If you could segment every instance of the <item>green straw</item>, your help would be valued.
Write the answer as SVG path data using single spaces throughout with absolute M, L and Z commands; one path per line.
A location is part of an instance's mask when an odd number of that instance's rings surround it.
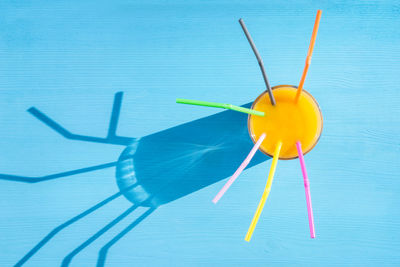
M 233 110 L 236 111 L 259 116 L 265 116 L 264 112 L 262 112 L 242 107 L 229 104 L 211 102 L 201 101 L 196 100 L 182 99 L 178 98 L 177 100 L 176 98 L 176 103 L 186 104 L 203 106 L 220 108 Z

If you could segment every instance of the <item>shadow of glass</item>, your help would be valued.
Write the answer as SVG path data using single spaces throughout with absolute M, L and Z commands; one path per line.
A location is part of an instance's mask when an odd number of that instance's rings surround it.
M 232 175 L 251 149 L 253 145 L 247 131 L 247 115 L 232 111 L 225 111 L 140 138 L 121 137 L 116 134 L 123 93 L 118 91 L 115 96 L 107 137 L 98 137 L 86 136 L 72 133 L 43 113 L 33 107 L 27 111 L 56 132 L 68 139 L 126 146 L 118 161 L 80 169 L 37 177 L 29 177 L 4 174 L 0 174 L 0 179 L 19 182 L 34 183 L 41 182 L 106 168 L 116 166 L 116 179 L 120 191 L 67 221 L 55 228 L 18 261 L 15 266 L 21 266 L 27 261 L 59 232 L 115 199 L 122 195 L 134 205 L 109 223 L 75 249 L 64 258 L 62 265 L 67 267 L 75 256 L 116 224 L 131 213 L 139 206 L 146 206 L 150 208 L 100 249 L 97 265 L 103 266 L 110 248 L 137 225 L 162 205 L 180 198 L 197 191 Z M 265 161 L 269 158 L 258 151 L 247 168 Z M 251 103 L 242 106 L 249 108 Z
M 133 207 L 144 206 L 150 207 L 147 211 L 136 219 L 101 248 L 98 257 L 97 266 L 104 266 L 108 253 L 112 246 L 133 229 L 160 206 L 190 194 L 230 176 L 245 158 L 253 145 L 247 131 L 247 116 L 233 111 L 225 111 L 217 114 L 187 123 L 137 139 L 123 151 L 116 165 L 116 178 L 120 191 L 127 199 L 133 203 Z M 131 212 L 135 208 L 130 208 L 97 232 L 65 257 L 61 266 L 68 266 L 76 255 Z M 248 166 L 248 168 L 267 160 L 269 158 L 258 151 Z M 249 107 L 251 103 L 243 106 Z
M 247 115 L 229 110 L 225 111 L 137 139 L 123 151 L 116 166 L 116 173 L 117 183 L 121 191 L 124 191 L 124 196 L 133 203 L 145 206 L 157 207 L 197 191 L 232 175 L 247 155 L 253 145 L 247 130 Z M 267 156 L 258 151 L 248 166 L 248 168 L 267 160 Z M 135 184 L 137 185 L 129 190 L 125 189 Z M 250 102 L 242 107 L 250 107 Z

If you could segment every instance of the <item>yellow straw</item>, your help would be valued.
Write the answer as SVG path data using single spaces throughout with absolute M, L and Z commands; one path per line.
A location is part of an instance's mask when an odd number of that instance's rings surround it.
M 257 223 L 263 209 L 266 201 L 270 192 L 271 187 L 273 179 L 279 156 L 282 144 L 282 143 L 283 142 L 279 141 L 276 146 L 268 178 L 267 183 L 260 201 L 254 216 L 245 238 L 246 241 L 249 242 L 252 236 L 252 235 Z

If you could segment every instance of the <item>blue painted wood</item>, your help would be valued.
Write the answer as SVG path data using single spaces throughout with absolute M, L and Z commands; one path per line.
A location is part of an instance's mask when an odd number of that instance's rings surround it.
M 331 1 L 323 3 L 308 1 L 131 1 L 5 1 L 0 1 L 0 179 L 0 265 L 53 266 L 61 265 L 82 266 L 205 266 L 334 265 L 387 266 L 400 264 L 399 220 L 400 126 L 399 109 L 400 10 L 396 1 Z M 237 20 L 243 17 L 263 59 L 271 85 L 299 83 L 317 8 L 323 10 L 319 33 L 305 87 L 319 101 L 324 117 L 324 129 L 319 144 L 305 157 L 310 179 L 317 238 L 313 241 L 309 237 L 304 191 L 299 163 L 295 161 L 279 161 L 272 190 L 251 242 L 246 244 L 244 237 L 265 184 L 270 162 L 260 154 L 258 164 L 246 170 L 218 204 L 214 206 L 210 201 L 222 186 L 229 172 L 248 154 L 245 117 L 231 117 L 192 124 L 196 120 L 219 113 L 219 110 L 175 104 L 175 98 L 201 99 L 242 105 L 255 99 L 265 86 L 256 61 Z M 140 138 L 154 135 L 157 141 L 139 160 L 142 167 L 138 174 L 129 160 L 114 167 L 127 144 L 149 140 Z M 164 194 L 161 206 L 132 204 L 139 199 L 128 197 L 157 191 L 157 179 L 173 180 L 186 177 Z M 128 193 L 119 191 L 117 176 L 130 183 L 139 176 L 156 179 Z M 170 130 L 179 125 L 209 125 L 205 129 L 185 128 L 188 134 L 180 139 L 181 132 Z M 233 129 L 231 134 L 214 135 L 209 129 Z M 43 179 L 36 183 L 20 182 L 26 178 Z M 158 157 L 160 152 L 170 151 L 172 156 Z M 205 183 L 199 183 L 203 174 Z

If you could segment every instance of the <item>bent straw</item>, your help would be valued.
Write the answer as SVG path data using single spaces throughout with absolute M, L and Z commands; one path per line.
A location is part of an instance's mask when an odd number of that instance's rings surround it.
M 272 105 L 276 105 L 276 102 L 272 93 L 272 90 L 268 81 L 263 62 L 255 45 L 242 19 L 239 19 L 239 22 L 254 53 L 256 57 L 263 76 L 264 81 L 266 85 L 267 90 L 269 95 L 270 100 Z
M 211 102 L 201 101 L 196 100 L 182 99 L 178 98 L 177 100 L 176 98 L 176 103 L 186 104 L 203 106 L 221 108 L 228 109 L 236 111 L 253 115 L 262 116 L 266 115 L 264 114 L 266 113 L 242 107 L 229 104 Z
M 308 51 L 306 59 L 306 61 L 302 76 L 298 87 L 295 99 L 295 103 L 297 103 L 299 98 L 302 91 L 305 80 L 309 67 L 311 60 L 312 55 L 318 30 L 322 11 L 318 9 L 315 22 L 312 34 L 311 40 Z
M 233 175 L 226 183 L 223 187 L 214 198 L 212 201 L 215 205 L 216 204 L 237 178 L 250 162 L 254 155 L 265 138 L 265 133 L 263 133 L 255 144 L 246 158 L 235 172 Z
M 254 216 L 245 238 L 246 241 L 249 242 L 252 236 L 253 232 L 255 228 L 262 211 L 269 194 L 274 176 L 274 175 L 278 160 L 280 151 L 281 149 L 282 143 L 281 141 L 277 143 L 274 154 L 270 170 L 268 177 L 267 183 L 260 201 Z
M 303 176 L 305 190 L 307 206 L 309 225 L 311 238 L 315 238 L 315 232 L 313 214 L 311 199 L 311 195 L 310 190 L 308 177 L 306 169 L 305 163 L 301 146 L 301 144 L 299 141 L 295 143 L 297 144 L 296 145 L 299 157 L 300 164 Z

